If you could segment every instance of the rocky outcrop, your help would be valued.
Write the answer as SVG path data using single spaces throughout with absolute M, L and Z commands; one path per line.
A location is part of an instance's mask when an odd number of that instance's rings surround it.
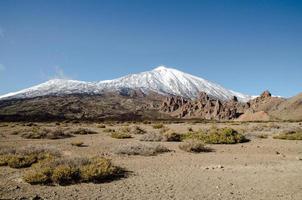
M 172 116 L 180 118 L 201 118 L 205 119 L 226 120 L 233 119 L 238 117 L 242 113 L 244 105 L 238 102 L 237 98 L 235 97 L 230 101 L 225 102 L 214 98 L 210 96 L 203 92 L 199 94 L 198 99 L 194 100 L 187 100 L 180 97 L 168 97 L 163 103 L 160 109 L 161 111 L 170 113 Z
M 196 118 L 220 120 L 227 120 L 236 119 L 244 121 L 246 120 L 251 121 L 263 121 L 279 119 L 300 119 L 301 114 L 294 114 L 299 117 L 292 118 L 277 116 L 280 109 L 287 110 L 282 107 L 289 107 L 287 106 L 283 106 L 288 100 L 283 98 L 277 97 L 272 96 L 270 92 L 266 90 L 258 97 L 253 99 L 246 103 L 240 103 L 235 95 L 232 100 L 228 101 L 222 101 L 214 98 L 210 96 L 203 92 L 199 94 L 198 98 L 195 100 L 185 100 L 180 97 L 168 97 L 161 106 L 160 109 L 163 112 L 168 113 L 174 117 L 183 118 Z M 300 98 L 295 98 L 290 105 L 295 105 L 296 110 L 299 110 L 302 104 Z M 282 113 L 286 113 L 283 110 Z

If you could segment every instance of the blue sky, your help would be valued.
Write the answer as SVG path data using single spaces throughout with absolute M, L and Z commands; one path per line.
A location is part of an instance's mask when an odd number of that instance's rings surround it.
M 108 1 L 76 0 L 72 1 L 60 0 L 38 1 L 28 0 L 24 1 L 0 0 L 0 94 L 16 91 L 41 83 L 51 78 L 58 77 L 89 81 L 95 81 L 116 78 L 127 74 L 150 70 L 159 65 L 166 65 L 204 78 L 218 83 L 227 88 L 247 94 L 258 94 L 267 88 L 274 94 L 289 97 L 302 91 L 302 1 L 280 0 L 265 1 L 229 0 L 221 1 L 185 0 L 181 1 L 173 0 L 132 0 Z

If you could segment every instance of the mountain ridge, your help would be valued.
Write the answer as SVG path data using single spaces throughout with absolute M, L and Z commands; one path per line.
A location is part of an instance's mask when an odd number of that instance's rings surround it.
M 147 94 L 151 91 L 156 92 L 162 95 L 170 95 L 179 96 L 192 99 L 197 98 L 200 92 L 204 92 L 213 97 L 222 100 L 229 100 L 236 96 L 239 101 L 246 102 L 252 98 L 251 96 L 239 93 L 225 88 L 218 84 L 196 76 L 171 68 L 160 66 L 152 70 L 139 73 L 126 75 L 116 79 L 93 82 L 59 79 L 53 79 L 38 85 L 26 89 L 0 96 L 0 100 L 14 98 L 28 98 L 40 96 L 51 95 L 74 94 L 80 93 L 91 94 L 101 94 L 107 91 L 117 91 L 125 89 L 137 89 Z

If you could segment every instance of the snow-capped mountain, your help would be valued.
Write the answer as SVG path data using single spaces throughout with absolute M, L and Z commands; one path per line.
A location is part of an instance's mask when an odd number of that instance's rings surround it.
M 0 99 L 23 98 L 28 98 L 47 95 L 59 95 L 79 93 L 99 94 L 106 90 L 137 89 L 147 93 L 150 91 L 156 92 L 165 95 L 175 95 L 190 98 L 196 98 L 200 92 L 204 92 L 213 97 L 223 100 L 230 100 L 233 96 L 237 96 L 238 100 L 245 102 L 252 98 L 250 96 L 229 90 L 217 84 L 201 78 L 188 74 L 172 68 L 168 68 L 163 66 L 160 66 L 152 70 L 136 74 L 132 74 L 116 79 L 97 82 L 89 82 L 70 80 L 57 79 L 51 80 L 36 86 L 13 93 L 11 93 L 1 96 Z

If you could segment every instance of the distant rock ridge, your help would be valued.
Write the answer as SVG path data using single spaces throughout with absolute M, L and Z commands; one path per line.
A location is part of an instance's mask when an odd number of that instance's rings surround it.
M 228 120 L 236 118 L 242 114 L 244 109 L 245 104 L 238 102 L 236 95 L 229 101 L 223 101 L 214 98 L 210 96 L 204 92 L 201 92 L 196 100 L 191 100 L 185 99 L 181 97 L 167 97 L 160 107 L 161 111 L 170 113 L 172 116 L 180 118 L 198 118 L 220 120 Z
M 278 106 L 287 100 L 286 99 L 272 96 L 270 92 L 266 90 L 259 96 L 245 103 L 243 102 L 239 102 L 236 96 L 233 96 L 232 100 L 224 101 L 212 97 L 204 92 L 201 92 L 196 100 L 191 100 L 180 97 L 167 97 L 160 107 L 160 111 L 167 113 L 175 117 L 182 118 L 199 118 L 211 120 L 229 120 L 236 119 L 246 121 L 246 120 L 251 121 L 257 120 L 261 121 L 263 120 L 265 121 L 274 119 L 278 119 L 278 116 L 274 115 L 274 111 L 278 110 Z

